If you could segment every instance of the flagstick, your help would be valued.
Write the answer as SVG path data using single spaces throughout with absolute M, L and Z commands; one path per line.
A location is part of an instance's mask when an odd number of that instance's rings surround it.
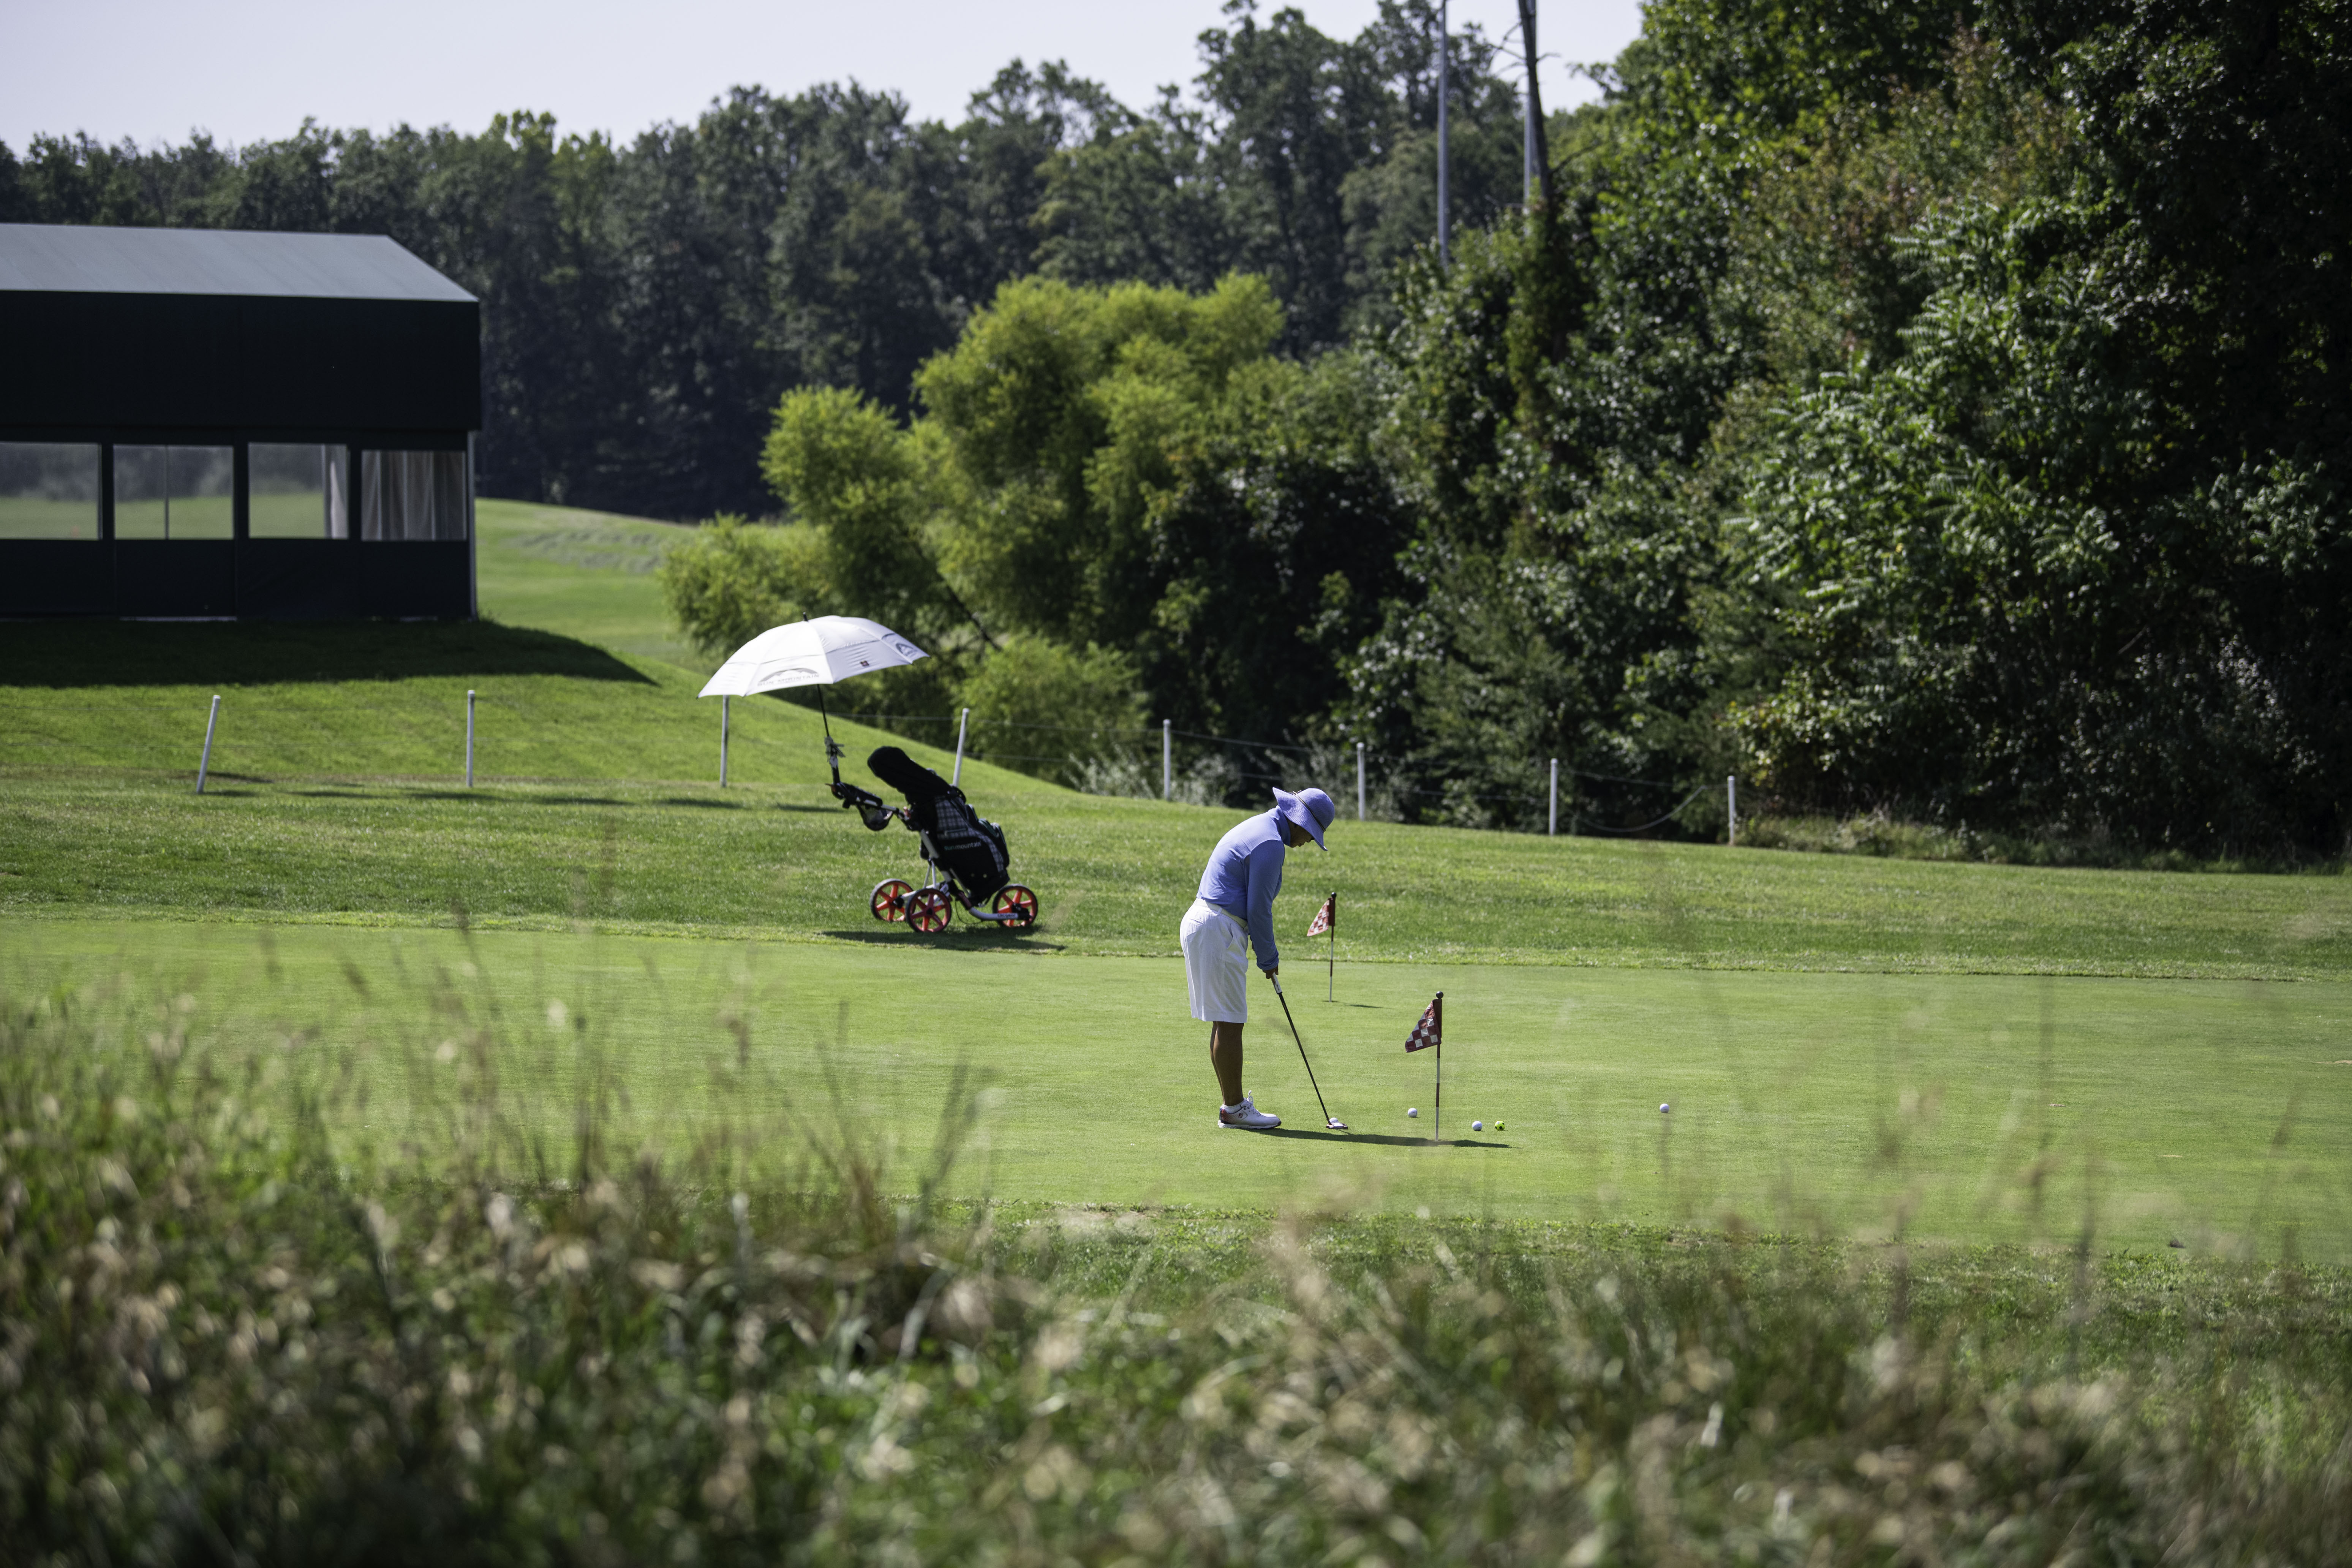
M 1336 890 L 1330 896 L 1331 922 L 1327 931 L 1329 945 L 1327 955 L 1327 1000 L 1335 1000 L 1336 945 Z
M 1438 1037 L 1435 1047 L 1436 1055 L 1435 1067 L 1436 1083 L 1433 1100 L 1434 1130 L 1433 1144 L 1442 1143 L 1442 1096 L 1443 1025 L 1442 1003 L 1443 992 L 1438 992 L 1432 1005 L 1437 1013 Z

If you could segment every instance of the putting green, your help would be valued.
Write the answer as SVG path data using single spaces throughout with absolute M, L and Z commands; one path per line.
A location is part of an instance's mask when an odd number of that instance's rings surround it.
M 1329 1102 L 1354 1132 L 1327 1136 L 1269 989 L 1254 991 L 1249 1084 L 1289 1125 L 1271 1137 L 1216 1130 L 1202 1027 L 1189 1018 L 1176 962 L 529 932 L 52 921 L 5 922 L 6 986 L 19 994 L 124 977 L 149 1017 L 156 996 L 189 995 L 195 1039 L 325 1084 L 337 1124 L 383 1157 L 445 1158 L 464 1086 L 495 1079 L 500 1116 L 560 1172 L 583 1098 L 604 1094 L 615 1136 L 681 1155 L 701 1146 L 773 1166 L 841 1134 L 895 1152 L 894 1184 L 912 1188 L 960 1064 L 987 1085 L 979 1128 L 956 1190 L 1086 1204 L 1328 1205 L 1402 1210 L 1715 1224 L 1966 1239 L 2073 1241 L 2088 1223 L 2099 1244 L 2352 1256 L 2352 1069 L 2344 1043 L 2352 984 L 2305 983 L 1634 970 L 1396 963 L 1340 969 L 1336 1005 L 1318 969 L 1297 965 L 1291 999 Z M 1446 992 L 1446 1147 L 1431 1149 L 1433 1057 L 1401 1050 L 1421 1007 Z

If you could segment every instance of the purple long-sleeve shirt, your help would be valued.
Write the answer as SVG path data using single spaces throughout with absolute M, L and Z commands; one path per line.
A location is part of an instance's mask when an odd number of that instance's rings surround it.
M 1260 969 L 1278 968 L 1278 953 L 1271 917 L 1273 902 L 1280 888 L 1287 848 L 1278 812 L 1271 810 L 1246 819 L 1224 835 L 1209 858 L 1200 884 L 1198 898 L 1228 912 L 1247 927 Z

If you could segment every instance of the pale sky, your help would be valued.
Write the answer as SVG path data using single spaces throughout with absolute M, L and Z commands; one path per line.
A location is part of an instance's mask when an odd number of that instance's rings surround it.
M 256 0 L 0 0 L 0 138 L 21 155 L 32 133 L 86 132 L 104 142 L 182 142 L 195 129 L 234 144 L 285 136 L 309 116 L 331 128 L 448 125 L 477 132 L 501 110 L 552 110 L 562 131 L 605 130 L 624 141 L 662 121 L 688 121 L 730 86 L 756 84 L 785 95 L 821 81 L 851 79 L 903 93 L 918 118 L 960 119 L 967 99 L 1009 59 L 1062 59 L 1132 106 L 1147 104 L 1160 83 L 1189 84 L 1199 69 L 1194 37 L 1221 20 L 1221 0 L 1107 5 L 1094 0 L 905 0 L 894 6 L 765 0 L 412 0 L 393 7 Z M 1547 107 L 1566 107 L 1596 96 L 1569 64 L 1611 60 L 1640 30 L 1640 0 L 1552 0 L 1541 9 L 1541 85 Z M 1301 0 L 1309 22 L 1333 37 L 1353 37 L 1377 11 L 1376 0 Z M 1516 0 L 1454 0 L 1454 26 L 1476 22 L 1495 39 L 1517 25 Z

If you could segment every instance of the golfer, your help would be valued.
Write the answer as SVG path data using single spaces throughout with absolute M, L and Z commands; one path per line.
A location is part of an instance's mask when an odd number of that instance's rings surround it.
M 1276 788 L 1273 810 L 1244 821 L 1223 836 L 1210 858 L 1196 899 L 1181 922 L 1181 941 L 1192 1016 L 1211 1024 L 1210 1057 L 1223 1099 L 1218 1119 L 1220 1127 L 1263 1130 L 1280 1126 L 1280 1117 L 1258 1110 L 1244 1087 L 1244 1029 L 1247 1016 L 1247 955 L 1254 944 L 1258 966 L 1270 977 L 1278 972 L 1278 952 L 1272 924 L 1272 905 L 1280 887 L 1287 848 L 1311 841 L 1322 850 L 1324 832 L 1337 813 L 1329 795 L 1316 788 L 1295 794 Z

